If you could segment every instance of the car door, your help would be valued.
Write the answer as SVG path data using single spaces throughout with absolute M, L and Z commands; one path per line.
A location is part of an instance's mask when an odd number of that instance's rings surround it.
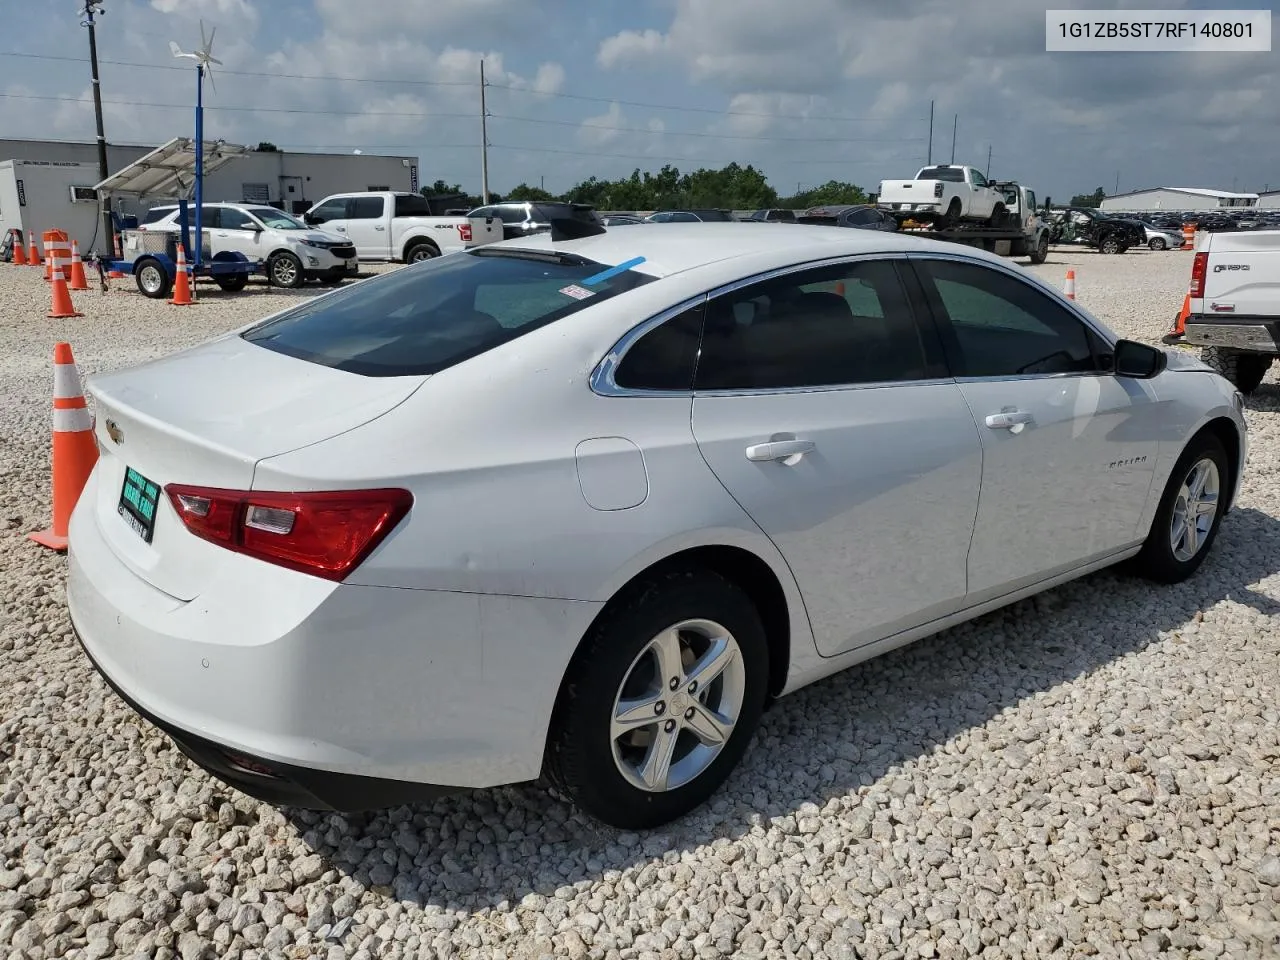
M 259 260 L 265 257 L 262 247 L 262 234 L 261 225 L 253 218 L 243 211 L 233 207 L 221 207 L 218 226 L 215 232 L 215 251 L 223 250 L 241 253 L 251 260 Z
M 391 239 L 388 231 L 387 200 L 386 196 L 356 196 L 349 199 L 347 214 L 346 234 L 356 248 L 357 256 L 362 259 L 389 259 L 391 255 Z
M 975 217 L 988 217 L 993 213 L 995 205 L 998 200 L 996 192 L 990 188 L 989 184 L 984 175 L 975 169 L 970 169 L 967 186 L 969 197 L 967 208 L 969 215 Z
M 858 257 L 836 265 L 802 269 L 723 292 L 709 300 L 695 383 L 691 426 L 704 459 L 733 498 L 777 546 L 797 579 L 820 653 L 835 655 L 956 611 L 966 595 L 965 561 L 977 508 L 981 468 L 981 443 L 960 389 L 946 373 L 938 341 L 905 289 L 898 261 Z
M 305 218 L 307 223 L 323 231 L 339 236 L 347 236 L 348 211 L 350 198 L 343 196 L 329 198 L 307 213 Z
M 951 257 L 917 257 L 913 259 L 939 324 L 950 365 L 977 424 L 983 445 L 982 493 L 968 567 L 970 602 L 978 603 L 1116 552 L 1145 536 L 1138 523 L 1150 493 L 1159 444 L 1160 410 L 1152 381 L 1116 377 L 1110 373 L 1110 345 L 1068 306 L 1009 268 Z

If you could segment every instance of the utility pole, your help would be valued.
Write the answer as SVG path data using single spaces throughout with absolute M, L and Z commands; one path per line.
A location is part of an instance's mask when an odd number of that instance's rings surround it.
M 1119 195 L 1120 192 L 1119 188 L 1120 182 L 1120 173 L 1121 172 L 1117 171 L 1115 183 L 1115 189 L 1113 195 Z
M 928 151 L 926 165 L 931 165 L 932 161 L 932 139 L 934 111 L 934 102 L 932 99 L 930 102 L 929 126 L 928 145 Z
M 956 114 L 953 120 L 953 137 L 950 163 L 954 165 L 955 161 L 956 139 L 956 133 L 958 125 L 958 114 Z
M 989 144 L 988 156 L 986 170 L 983 176 L 989 179 L 992 151 L 992 146 Z
M 480 61 L 480 95 L 481 117 L 482 147 L 482 205 L 489 205 L 487 121 L 486 96 L 486 86 L 484 74 L 484 60 Z
M 95 15 L 104 0 L 85 0 L 81 13 L 85 17 L 81 25 L 88 28 L 92 83 L 95 111 L 99 177 L 100 182 L 106 180 L 109 175 L 96 42 Z M 107 252 L 109 256 L 114 256 L 114 234 L 112 220 L 108 204 L 104 203 L 102 207 L 103 227 Z

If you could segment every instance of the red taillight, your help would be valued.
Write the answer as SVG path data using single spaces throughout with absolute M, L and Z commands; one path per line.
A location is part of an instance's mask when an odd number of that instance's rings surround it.
M 170 484 L 164 488 L 173 506 L 190 532 L 220 546 L 295 570 L 339 582 L 357 567 L 400 522 L 414 503 L 411 493 L 401 489 L 301 492 L 255 492 Z
M 1189 294 L 1192 299 L 1202 299 L 1204 295 L 1208 256 L 1208 252 L 1198 252 L 1194 255 L 1190 289 Z
M 463 242 L 470 242 L 473 236 L 472 227 L 470 223 L 457 224 L 458 232 L 459 230 L 460 238 Z

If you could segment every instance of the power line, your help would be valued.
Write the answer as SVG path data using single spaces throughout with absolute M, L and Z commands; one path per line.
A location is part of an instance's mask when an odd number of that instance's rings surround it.
M 781 137 L 721 134 L 663 130 L 629 127 L 616 127 L 602 124 L 522 117 L 500 114 L 488 114 L 492 118 L 539 124 L 544 124 L 646 134 L 756 141 L 820 143 L 894 143 L 923 142 L 923 138 L 835 138 L 813 137 Z
M 356 111 L 318 110 L 295 108 L 274 108 L 255 106 L 225 105 L 206 106 L 204 110 L 217 111 L 248 112 L 369 117 L 394 117 L 424 119 L 447 118 L 471 118 L 472 114 L 456 113 L 432 113 L 389 111 Z M 0 98 L 11 99 L 79 103 L 92 103 L 92 99 L 64 96 L 52 96 L 0 93 Z M 190 104 L 159 103 L 124 100 L 102 100 L 104 105 L 190 110 Z
M 731 160 L 722 160 L 705 157 L 682 157 L 663 154 L 644 154 L 608 153 L 597 151 L 578 151 L 550 148 L 493 144 L 495 148 L 519 152 L 532 152 L 593 157 L 604 157 L 624 159 L 642 159 L 657 163 L 674 161 L 702 163 L 733 162 L 742 163 L 742 157 Z M 902 156 L 874 159 L 853 160 L 846 158 L 785 160 L 780 162 L 791 164 L 839 164 L 849 166 L 886 163 L 901 160 L 918 160 L 919 156 Z

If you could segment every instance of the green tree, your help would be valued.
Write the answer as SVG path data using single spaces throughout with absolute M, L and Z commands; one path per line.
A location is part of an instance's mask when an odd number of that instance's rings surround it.
M 264 141 L 259 143 L 255 149 L 258 152 L 280 152 L 278 147 L 273 143 L 266 141 Z
M 1097 187 L 1093 193 L 1088 195 L 1084 194 L 1073 196 L 1071 200 L 1071 206 L 1086 208 L 1097 208 L 1106 197 L 1106 193 L 1103 187 Z
M 807 209 L 813 207 L 832 205 L 857 204 L 868 202 L 868 195 L 859 187 L 853 184 L 835 180 L 831 180 L 819 186 L 797 194 L 784 200 L 782 205 L 795 209 Z
M 509 192 L 507 199 L 511 201 L 550 201 L 558 199 L 551 193 L 538 187 L 534 187 L 522 182 Z

